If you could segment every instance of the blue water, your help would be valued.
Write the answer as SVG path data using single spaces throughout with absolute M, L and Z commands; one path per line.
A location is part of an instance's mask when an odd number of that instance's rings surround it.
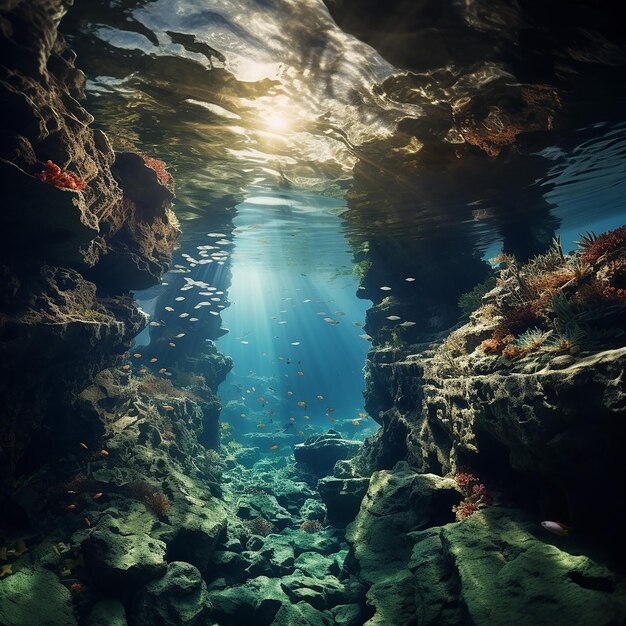
M 235 436 L 248 432 L 281 433 L 297 440 L 331 427 L 350 437 L 360 437 L 373 430 L 373 422 L 364 416 L 362 391 L 364 386 L 362 370 L 369 344 L 362 335 L 365 312 L 372 302 L 357 299 L 358 281 L 352 270 L 352 255 L 342 234 L 339 214 L 345 207 L 341 201 L 314 195 L 281 192 L 254 194 L 238 207 L 233 241 L 232 280 L 229 295 L 230 307 L 222 313 L 224 325 L 234 330 L 218 340 L 218 349 L 233 358 L 234 368 L 218 391 L 223 404 L 222 420 L 231 423 Z

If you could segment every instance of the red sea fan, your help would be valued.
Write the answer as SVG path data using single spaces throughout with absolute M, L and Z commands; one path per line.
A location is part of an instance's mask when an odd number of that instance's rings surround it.
M 59 166 L 48 160 L 44 169 L 36 176 L 43 182 L 51 184 L 60 189 L 83 190 L 87 184 L 75 175 L 67 172 L 63 172 Z

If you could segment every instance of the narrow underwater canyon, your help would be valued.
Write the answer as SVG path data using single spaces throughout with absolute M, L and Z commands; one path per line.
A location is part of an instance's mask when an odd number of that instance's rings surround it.
M 386 626 L 553 624 L 626 625 L 626 482 L 623 468 L 626 342 L 626 40 L 616 3 L 461 2 L 242 1 L 165 0 L 6 0 L 0 4 L 0 173 L 2 184 L 0 339 L 0 625 Z

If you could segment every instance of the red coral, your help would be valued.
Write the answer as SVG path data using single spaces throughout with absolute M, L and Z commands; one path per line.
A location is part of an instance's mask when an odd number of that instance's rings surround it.
M 58 188 L 64 189 L 81 190 L 86 187 L 86 183 L 75 175 L 68 172 L 63 172 L 59 166 L 48 160 L 44 169 L 37 176 L 42 181 L 53 185 Z
M 300 525 L 300 529 L 308 533 L 313 533 L 321 530 L 322 526 L 321 522 L 318 520 L 310 520 L 308 519 L 303 521 Z
M 608 286 L 603 289 L 602 293 L 604 297 L 611 300 L 615 300 L 626 303 L 626 289 L 619 288 Z
M 600 258 L 606 254 L 613 252 L 626 245 L 626 225 L 617 229 L 605 233 L 599 236 L 585 247 L 582 257 L 583 261 L 590 264 L 594 263 Z
M 455 475 L 455 480 L 465 497 L 459 504 L 452 507 L 452 510 L 455 514 L 457 521 L 463 520 L 470 516 L 477 511 L 488 506 L 491 502 L 492 497 L 492 493 L 488 491 L 485 485 L 481 483 L 479 478 L 473 474 L 461 472 Z
M 171 174 L 167 170 L 167 166 L 164 161 L 144 155 L 141 156 L 147 166 L 154 170 L 160 183 L 164 185 L 170 192 L 174 193 L 174 180 Z

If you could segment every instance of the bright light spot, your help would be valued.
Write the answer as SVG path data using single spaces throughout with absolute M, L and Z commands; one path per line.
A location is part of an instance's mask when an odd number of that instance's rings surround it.
M 264 121 L 268 128 L 274 131 L 278 132 L 282 132 L 288 130 L 289 124 L 284 114 L 279 112 L 272 112 L 265 117 Z

